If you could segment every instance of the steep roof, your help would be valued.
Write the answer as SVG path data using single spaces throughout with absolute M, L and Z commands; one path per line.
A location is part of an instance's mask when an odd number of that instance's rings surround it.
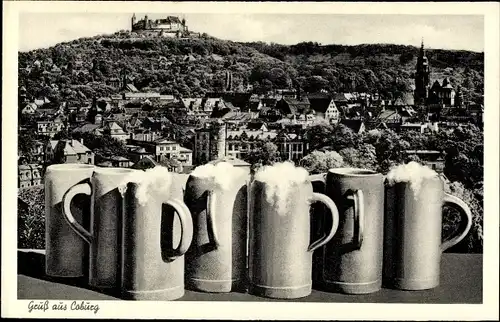
M 201 98 L 183 98 L 182 101 L 184 107 L 193 110 L 199 110 L 202 104 L 203 99 Z
M 301 113 L 310 108 L 310 103 L 306 96 L 300 100 L 294 98 L 290 98 L 286 97 L 281 100 L 286 103 L 290 110 L 290 113 L 293 114 Z
M 356 133 L 359 133 L 363 125 L 363 121 L 362 120 L 352 119 L 344 119 L 340 121 L 340 123 L 348 127 Z
M 377 118 L 382 121 L 387 121 L 392 120 L 390 121 L 398 120 L 400 117 L 397 111 L 388 109 L 386 110 L 381 111 Z
M 65 144 L 63 148 L 64 150 L 64 155 L 75 155 L 90 152 L 92 151 L 77 140 L 50 140 L 50 143 L 53 150 L 55 150 L 58 145 L 66 143 Z
M 138 92 L 138 89 L 132 84 L 128 84 L 125 86 L 126 90 L 127 90 L 131 92 Z
M 97 124 L 88 123 L 74 129 L 73 132 L 82 133 L 87 132 L 85 133 L 89 133 L 92 132 L 101 128 L 101 126 Z
M 316 95 L 312 97 L 308 97 L 310 104 L 311 109 L 317 112 L 324 113 L 325 113 L 330 104 L 332 100 L 328 95 L 321 93 L 317 93 Z
M 222 117 L 222 118 L 227 121 L 234 121 L 247 122 L 251 120 L 252 118 L 250 114 L 251 113 L 233 112 L 229 112 Z
M 266 123 L 261 121 L 256 121 L 258 122 L 251 122 L 247 123 L 247 129 L 252 130 L 260 130 L 262 126 L 266 126 Z

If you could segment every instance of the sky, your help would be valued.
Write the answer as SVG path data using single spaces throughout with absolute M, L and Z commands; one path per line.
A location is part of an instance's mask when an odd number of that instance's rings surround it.
M 186 13 L 154 13 L 135 12 L 139 20 L 147 14 L 150 19 L 156 19 L 169 15 L 185 17 L 189 30 L 206 33 L 217 38 L 236 41 L 260 41 L 284 44 L 294 44 L 304 41 L 312 41 L 324 44 L 336 44 L 351 45 L 381 43 L 419 46 L 423 37 L 426 48 L 484 51 L 484 21 L 482 15 L 400 15 L 378 14 L 365 15 L 347 14 L 340 15 L 326 14 L 245 14 Z M 61 42 L 124 30 L 130 30 L 130 20 L 132 13 L 65 13 L 21 12 L 19 16 L 19 51 L 26 51 L 39 48 L 46 48 Z

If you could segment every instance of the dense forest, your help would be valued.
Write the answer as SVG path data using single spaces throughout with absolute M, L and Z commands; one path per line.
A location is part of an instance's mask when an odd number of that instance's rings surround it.
M 393 45 L 359 45 L 355 46 L 329 45 L 307 42 L 289 46 L 259 42 L 243 43 L 217 39 L 204 34 L 198 38 L 140 38 L 126 30 L 110 35 L 85 38 L 59 44 L 50 48 L 19 53 L 19 84 L 24 86 L 30 99 L 46 97 L 54 104 L 64 101 L 74 104 L 84 103 L 92 96 L 107 96 L 118 91 L 109 84 L 111 79 L 120 77 L 126 71 L 132 82 L 140 91 L 152 91 L 184 97 L 193 96 L 203 96 L 206 92 L 223 91 L 227 71 L 232 72 L 233 90 L 253 88 L 254 92 L 267 92 L 274 89 L 290 88 L 297 84 L 306 92 L 325 90 L 331 92 L 378 92 L 385 98 L 396 98 L 406 92 L 412 92 L 414 71 L 419 48 L 411 46 Z M 448 77 L 455 88 L 460 87 L 466 100 L 479 102 L 483 93 L 484 83 L 484 54 L 466 51 L 434 50 L 428 49 L 426 53 L 431 64 L 431 82 Z

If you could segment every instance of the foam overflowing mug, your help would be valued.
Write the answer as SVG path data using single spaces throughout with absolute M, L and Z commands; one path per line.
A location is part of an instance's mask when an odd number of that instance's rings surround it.
M 192 289 L 208 292 L 229 292 L 236 289 L 244 289 L 246 276 L 247 218 L 247 188 L 248 172 L 225 162 L 220 162 L 215 164 L 207 164 L 196 168 L 191 174 L 187 182 L 184 200 L 191 212 L 194 228 L 193 241 L 185 256 L 186 274 L 186 286 Z
M 255 175 L 251 185 L 249 217 L 249 265 L 250 293 L 260 296 L 287 299 L 305 297 L 311 293 L 312 285 L 312 252 L 327 243 L 334 235 L 337 229 L 338 221 L 338 211 L 332 200 L 323 194 L 314 193 L 306 169 L 298 168 L 287 162 L 261 168 Z M 310 208 L 312 202 L 322 202 L 329 210 L 331 226 L 325 232 L 324 236 L 310 244 Z
M 142 300 L 173 300 L 184 296 L 184 254 L 189 247 L 192 240 L 193 229 L 190 211 L 182 200 L 182 185 L 176 182 L 176 177 L 165 168 L 156 167 L 147 171 L 133 174 L 123 179 L 123 185 L 119 188 L 124 196 L 124 213 L 122 237 L 121 283 L 122 295 L 125 299 Z
M 398 289 L 411 290 L 420 290 L 433 288 L 439 285 L 441 253 L 445 250 L 461 241 L 469 232 L 472 222 L 472 216 L 469 207 L 460 199 L 444 192 L 444 184 L 436 172 L 415 162 L 411 162 L 392 169 L 388 174 L 386 180 L 386 199 L 384 249 L 384 285 Z M 457 210 L 461 216 L 460 226 L 455 233 L 442 243 L 442 206 L 449 206 Z
M 336 234 L 326 245 L 315 253 L 314 260 L 314 277 L 315 287 L 328 291 L 333 291 L 351 294 L 363 294 L 375 292 L 381 289 L 382 281 L 383 243 L 384 198 L 384 187 L 382 174 L 367 169 L 347 168 L 337 168 L 329 170 L 326 174 L 310 176 L 316 191 L 323 192 L 334 201 L 338 208 L 339 214 L 339 226 Z M 318 216 L 318 226 L 330 225 L 328 216 Z
M 98 288 L 119 288 L 120 259 L 119 255 L 121 251 L 121 235 L 123 211 L 123 201 L 119 188 L 125 176 L 141 171 L 122 168 L 104 168 L 96 167 L 89 182 L 80 183 L 70 188 L 63 199 L 63 211 L 70 227 L 90 245 L 89 260 L 89 285 Z M 70 206 L 71 202 L 75 196 L 82 193 L 91 194 L 90 203 L 90 230 L 86 229 L 76 221 Z
M 81 277 L 87 275 L 88 271 L 88 246 L 70 226 L 65 218 L 63 211 L 63 198 L 72 187 L 81 183 L 89 181 L 95 167 L 93 165 L 77 164 L 59 164 L 49 166 L 46 171 L 45 178 L 45 229 L 46 251 L 46 274 L 55 277 Z M 90 190 L 83 191 L 70 203 L 66 206 L 72 210 L 74 220 L 79 222 L 81 226 L 89 228 L 90 219 Z

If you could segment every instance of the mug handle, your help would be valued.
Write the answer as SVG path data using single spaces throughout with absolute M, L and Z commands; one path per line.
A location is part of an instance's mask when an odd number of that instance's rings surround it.
M 89 244 L 92 242 L 92 237 L 91 233 L 81 226 L 74 217 L 71 211 L 71 207 L 70 206 L 73 199 L 77 194 L 84 194 L 90 196 L 92 192 L 91 185 L 85 181 L 84 183 L 80 183 L 73 186 L 64 194 L 62 199 L 63 205 L 63 213 L 64 217 L 71 228 L 81 237 Z
M 354 202 L 354 244 L 358 250 L 362 246 L 364 235 L 364 219 L 365 215 L 364 206 L 364 195 L 362 190 L 358 189 L 351 194 L 347 196 L 347 200 L 353 200 Z
M 210 189 L 207 193 L 207 205 L 206 209 L 207 209 L 206 213 L 207 217 L 209 233 L 211 233 L 211 234 L 215 248 L 218 248 L 220 244 L 219 243 L 217 231 L 217 226 L 215 220 L 216 206 L 216 202 L 217 198 L 215 192 L 211 190 Z
M 441 251 L 444 251 L 460 242 L 462 240 L 463 240 L 470 230 L 472 225 L 472 214 L 470 209 L 468 205 L 463 201 L 457 197 L 451 195 L 445 192 L 444 199 L 444 206 L 448 206 L 455 209 L 460 213 L 461 219 L 461 228 L 463 229 L 458 229 L 454 236 L 445 241 L 441 245 Z
M 321 190 L 322 188 L 322 192 L 324 192 L 324 187 L 326 184 L 326 173 L 323 173 L 319 174 L 309 175 L 309 181 L 314 182 L 320 182 L 322 185 Z
M 174 209 L 180 220 L 181 226 L 181 238 L 178 248 L 173 250 L 171 257 L 179 257 L 185 254 L 189 248 L 191 244 L 193 236 L 193 226 L 191 214 L 187 206 L 181 201 L 177 199 L 173 199 L 162 204 L 171 206 Z
M 324 204 L 330 211 L 332 219 L 332 226 L 328 234 L 314 242 L 309 246 L 308 251 L 312 252 L 320 247 L 324 245 L 332 239 L 336 232 L 339 224 L 339 215 L 338 210 L 334 202 L 327 196 L 323 194 L 319 193 L 315 193 L 313 192 L 311 200 L 313 202 L 320 202 Z

